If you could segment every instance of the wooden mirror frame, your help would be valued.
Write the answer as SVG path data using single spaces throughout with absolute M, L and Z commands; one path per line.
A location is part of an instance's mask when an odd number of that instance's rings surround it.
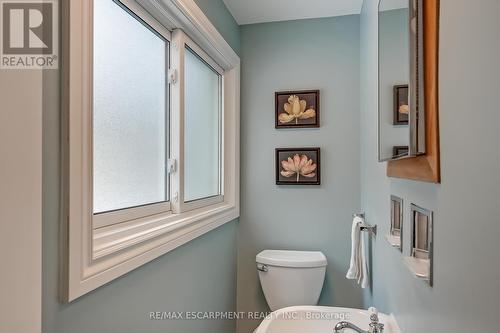
M 440 173 L 439 125 L 438 110 L 438 72 L 439 42 L 439 0 L 423 0 L 424 24 L 424 84 L 425 110 L 426 154 L 411 158 L 389 161 L 387 165 L 387 176 L 435 183 L 440 183 L 441 178 Z

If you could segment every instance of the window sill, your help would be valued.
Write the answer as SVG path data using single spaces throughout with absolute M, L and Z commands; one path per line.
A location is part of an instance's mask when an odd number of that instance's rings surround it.
M 222 203 L 178 214 L 167 213 L 150 216 L 140 219 L 111 226 L 95 229 L 93 235 L 93 260 L 96 260 L 158 237 L 168 238 L 169 235 L 175 234 L 177 238 L 214 224 L 218 226 L 230 221 L 238 216 L 235 208 L 227 203 Z
M 214 229 L 239 217 L 239 210 L 235 204 L 223 203 L 180 214 L 168 214 L 146 218 L 142 221 L 127 222 L 118 226 L 105 227 L 94 230 L 93 242 L 95 247 L 91 257 L 85 258 L 85 251 L 81 252 L 83 267 L 75 266 L 67 272 L 71 276 L 66 295 L 63 295 L 63 301 L 71 301 L 137 268 Z

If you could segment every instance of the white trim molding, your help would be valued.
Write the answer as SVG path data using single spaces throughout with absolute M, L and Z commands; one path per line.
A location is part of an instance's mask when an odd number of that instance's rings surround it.
M 42 132 L 44 112 L 57 103 L 44 91 L 45 84 L 56 85 L 52 81 L 46 82 L 44 70 L 0 70 L 0 99 L 1 103 L 0 122 L 0 249 L 2 256 L 0 279 L 0 332 L 19 333 L 40 333 L 42 329 L 42 226 L 43 222 L 42 213 L 42 169 L 45 165 L 42 153 L 43 130 Z M 47 100 L 51 104 L 44 104 Z M 49 136 L 49 145 L 52 140 Z
M 63 38 L 65 47 L 63 51 L 63 77 L 62 92 L 64 108 L 62 126 L 65 139 L 63 145 L 63 186 L 62 257 L 63 263 L 61 301 L 71 301 L 156 258 L 222 225 L 239 217 L 239 177 L 240 59 L 216 29 L 192 0 L 119 0 L 137 15 L 146 14 L 149 18 L 147 24 L 163 30 L 172 47 L 177 47 L 173 36 L 179 36 L 195 44 L 222 72 L 223 87 L 222 134 L 222 194 L 214 199 L 205 199 L 196 204 L 184 203 L 182 197 L 171 195 L 171 203 L 133 210 L 128 216 L 126 212 L 116 212 L 105 218 L 96 219 L 92 211 L 92 163 L 91 159 L 92 137 L 92 0 L 74 0 L 65 2 L 63 10 Z M 171 85 L 171 116 L 182 118 L 183 109 L 180 96 L 176 94 L 183 82 L 178 80 Z M 171 54 L 172 64 L 170 69 L 182 74 L 181 61 L 173 61 L 178 55 Z M 176 187 L 183 169 L 175 171 L 171 177 L 171 186 Z M 171 136 L 181 134 L 183 129 L 174 126 L 171 130 Z M 182 149 L 182 143 L 176 143 L 170 148 Z M 171 154 L 177 151 L 172 149 Z
M 240 60 L 238 56 L 196 4 L 194 0 L 136 0 L 163 25 L 172 31 L 176 29 L 181 29 L 225 70 L 229 70 L 239 66 Z

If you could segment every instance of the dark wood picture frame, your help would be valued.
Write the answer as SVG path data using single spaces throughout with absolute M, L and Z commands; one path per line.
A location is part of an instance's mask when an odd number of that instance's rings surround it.
M 287 91 L 275 92 L 275 129 L 286 128 L 316 128 L 320 127 L 320 90 L 299 90 L 297 91 Z M 297 124 L 293 122 L 287 123 L 281 123 L 279 120 L 279 116 L 281 113 L 285 113 L 283 105 L 288 98 L 293 95 L 297 95 L 301 99 L 305 99 L 307 102 L 306 110 L 309 108 L 313 108 L 315 111 L 315 115 L 313 118 L 305 119 L 306 120 L 299 119 Z
M 306 148 L 275 148 L 275 169 L 276 185 L 321 185 L 321 164 L 320 147 L 308 147 Z M 305 155 L 316 163 L 315 177 L 311 178 L 310 179 L 299 175 L 299 180 L 294 176 L 291 177 L 290 180 L 285 180 L 281 173 L 283 169 L 281 161 L 284 159 L 280 158 L 280 153 L 288 153 L 289 157 L 293 157 L 295 153 Z M 315 162 L 314 160 L 314 154 L 316 159 Z M 312 152 L 313 156 L 310 156 Z
M 400 106 L 406 103 L 405 105 L 408 105 L 408 99 L 409 87 L 406 83 L 406 85 L 395 85 L 393 88 L 393 125 L 409 125 L 409 119 L 408 114 L 403 114 L 399 112 Z

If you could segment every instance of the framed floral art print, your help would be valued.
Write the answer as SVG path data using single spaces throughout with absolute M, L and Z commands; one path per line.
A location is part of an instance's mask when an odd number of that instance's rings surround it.
M 276 185 L 320 185 L 320 148 L 276 148 Z
M 305 91 L 295 91 L 275 92 L 275 128 L 314 128 L 320 126 L 319 108 L 320 100 L 320 94 L 319 90 L 309 90 Z
M 393 120 L 393 125 L 408 125 L 409 117 L 409 108 L 408 104 L 409 90 L 408 85 L 397 85 L 393 87 L 394 102 L 393 113 L 394 113 Z

